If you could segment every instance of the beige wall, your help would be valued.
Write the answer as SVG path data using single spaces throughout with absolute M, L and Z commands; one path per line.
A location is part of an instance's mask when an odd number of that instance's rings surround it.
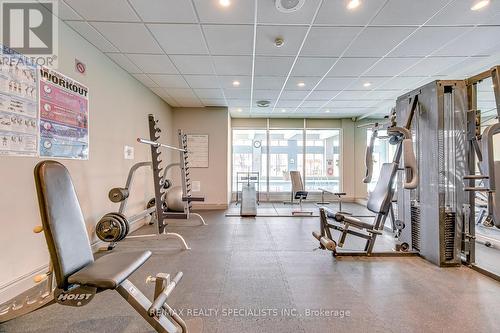
M 135 141 L 138 136 L 148 136 L 147 113 L 156 114 L 163 127 L 167 127 L 172 121 L 171 111 L 168 105 L 65 25 L 60 22 L 59 45 L 59 71 L 81 82 L 89 87 L 90 95 L 90 159 L 86 161 L 61 160 L 68 167 L 74 181 L 86 221 L 91 240 L 95 242 L 94 227 L 99 218 L 107 212 L 118 210 L 117 204 L 111 203 L 106 196 L 110 188 L 124 185 L 128 170 L 133 163 L 144 160 L 150 160 L 149 149 Z M 20 157 L 0 157 L 0 182 L 2 186 L 0 193 L 0 243 L 2 247 L 0 254 L 0 303 L 8 299 L 32 285 L 32 276 L 39 271 L 44 271 L 49 259 L 43 235 L 31 232 L 34 226 L 40 224 L 40 220 L 33 178 L 33 168 L 40 159 Z M 129 203 L 132 211 L 142 210 L 147 199 L 152 196 L 152 184 L 150 172 L 146 170 L 137 175 L 135 185 L 136 190 L 131 194 Z M 79 75 L 74 70 L 75 57 L 87 64 L 87 72 L 85 76 Z M 123 153 L 124 145 L 135 146 L 135 160 L 124 160 Z
M 200 193 L 193 193 L 193 195 L 201 194 L 205 196 L 205 202 L 193 204 L 194 207 L 210 209 L 227 207 L 229 201 L 227 192 L 228 184 L 228 157 L 229 127 L 228 112 L 227 108 L 219 108 L 213 107 L 209 108 L 173 108 L 173 131 L 177 132 L 178 129 L 182 129 L 186 134 L 209 134 L 209 168 L 193 168 L 190 170 L 191 174 L 191 181 L 200 181 L 201 189 Z M 172 180 L 179 185 L 179 175 L 176 171 L 171 173 Z

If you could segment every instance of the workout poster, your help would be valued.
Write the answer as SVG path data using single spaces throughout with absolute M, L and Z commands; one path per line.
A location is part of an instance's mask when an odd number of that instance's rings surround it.
M 36 65 L 32 63 L 30 59 L 9 49 L 9 48 L 0 45 L 2 49 L 0 53 L 0 156 L 37 156 L 38 121 L 37 100 L 37 74 Z
M 40 145 L 39 153 L 40 157 L 53 157 L 86 160 L 88 159 L 89 145 L 89 131 L 88 127 L 89 111 L 88 88 L 66 76 L 53 70 L 43 67 L 39 68 L 40 74 L 39 88 L 40 96 L 39 104 L 40 114 Z

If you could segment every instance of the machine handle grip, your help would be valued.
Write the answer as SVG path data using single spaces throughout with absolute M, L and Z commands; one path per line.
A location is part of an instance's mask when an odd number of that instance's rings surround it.
M 404 184 L 404 189 L 415 189 L 418 185 L 419 179 L 418 175 L 416 158 L 414 153 L 412 139 L 404 139 L 402 143 L 403 144 L 404 168 L 406 172 Z

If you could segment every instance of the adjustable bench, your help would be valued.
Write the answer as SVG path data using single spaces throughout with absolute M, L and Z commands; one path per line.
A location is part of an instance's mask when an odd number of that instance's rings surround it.
M 54 299 L 48 304 L 57 303 L 62 305 L 79 307 L 88 304 L 97 293 L 107 290 L 115 290 L 158 332 L 166 333 L 179 332 L 187 332 L 186 324 L 165 302 L 182 277 L 181 271 L 173 280 L 168 274 L 159 273 L 155 278 L 148 278 L 156 282 L 155 291 L 155 299 L 153 303 L 129 281 L 128 277 L 136 271 L 150 258 L 152 253 L 148 251 L 116 253 L 106 255 L 94 260 L 83 216 L 70 175 L 63 165 L 54 161 L 42 161 L 35 168 L 35 179 L 42 222 L 42 226 L 37 229 L 44 232 L 52 264 L 52 270 L 47 273 L 47 277 L 55 276 L 56 286 L 54 293 Z

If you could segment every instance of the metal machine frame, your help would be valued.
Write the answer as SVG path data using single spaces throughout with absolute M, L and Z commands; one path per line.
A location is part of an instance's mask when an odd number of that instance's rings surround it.
M 496 66 L 488 70 L 466 79 L 468 99 L 467 126 L 467 138 L 469 147 L 467 159 L 468 174 L 464 178 L 464 182 L 467 184 L 469 207 L 468 217 L 463 226 L 462 233 L 463 234 L 461 251 L 463 263 L 467 265 L 473 269 L 490 277 L 500 281 L 500 276 L 480 267 L 476 263 L 476 241 L 479 237 L 476 231 L 475 204 L 477 191 L 489 193 L 492 184 L 494 190 L 494 179 L 490 178 L 490 175 L 476 175 L 476 162 L 484 160 L 483 154 L 488 154 L 488 152 L 482 152 L 479 146 L 478 140 L 481 136 L 480 128 L 481 116 L 477 103 L 477 84 L 482 81 L 490 77 L 493 82 L 493 89 L 495 96 L 497 115 L 497 119 L 500 115 L 500 66 Z M 486 179 L 488 184 L 484 188 L 476 186 L 476 181 Z

